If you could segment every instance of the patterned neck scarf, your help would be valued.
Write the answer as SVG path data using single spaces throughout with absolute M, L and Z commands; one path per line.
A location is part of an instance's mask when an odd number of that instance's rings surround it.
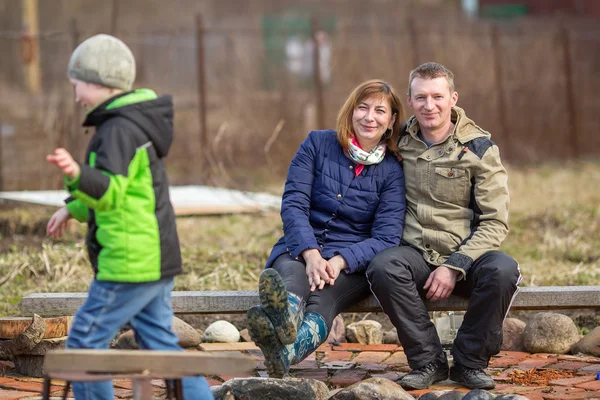
M 364 165 L 371 165 L 380 163 L 384 159 L 386 152 L 386 144 L 382 142 L 374 148 L 369 152 L 364 151 L 360 146 L 354 135 L 351 135 L 348 151 L 349 156 L 354 162 L 358 164 L 355 170 L 355 176 L 358 176 L 363 169 L 364 169 Z

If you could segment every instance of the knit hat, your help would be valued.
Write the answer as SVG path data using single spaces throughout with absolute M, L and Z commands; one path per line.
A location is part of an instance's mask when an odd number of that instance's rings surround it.
M 130 90 L 135 79 L 136 69 L 134 56 L 130 49 L 120 40 L 112 36 L 104 34 L 98 34 L 82 42 L 73 52 L 69 61 L 67 75 L 71 78 L 87 82 L 124 90 Z

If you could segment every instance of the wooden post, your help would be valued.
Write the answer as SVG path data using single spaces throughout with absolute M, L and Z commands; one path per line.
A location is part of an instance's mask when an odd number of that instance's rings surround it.
M 199 137 L 200 155 L 199 159 L 200 173 L 200 183 L 207 183 L 209 178 L 210 173 L 207 162 L 208 142 L 207 114 L 206 111 L 206 77 L 205 66 L 204 43 L 204 36 L 205 32 L 202 15 L 199 12 L 196 16 L 196 40 L 197 62 L 198 105 L 200 130 Z
M 508 129 L 506 110 L 506 106 L 504 96 L 502 77 L 502 63 L 500 46 L 499 41 L 499 34 L 497 26 L 492 26 L 491 39 L 493 52 L 494 56 L 493 61 L 494 75 L 496 84 L 498 119 L 500 130 L 502 136 L 507 150 L 506 154 L 510 155 L 512 151 L 510 136 Z
M 313 80 L 315 89 L 316 103 L 317 129 L 325 129 L 325 110 L 323 88 L 323 84 L 321 74 L 320 51 L 320 44 L 317 35 L 319 31 L 319 23 L 317 15 L 313 15 L 312 20 L 311 29 L 313 45 Z
M 576 97 L 574 93 L 572 71 L 572 56 L 571 52 L 569 32 L 565 26 L 563 26 L 560 31 L 560 37 L 562 44 L 564 64 L 564 71 L 567 108 L 567 118 L 568 124 L 567 131 L 572 133 L 568 137 L 567 135 L 570 155 L 575 160 L 579 155 L 579 130 L 577 114 Z
M 39 35 L 38 4 L 38 0 L 22 0 L 22 22 L 24 29 L 23 45 L 29 47 L 27 50 L 30 54 L 31 59 L 26 63 L 24 73 L 28 89 L 31 93 L 38 94 L 41 90 L 40 56 Z
M 68 135 L 66 142 L 63 138 L 61 145 L 67 147 L 72 154 L 76 149 L 78 150 L 77 145 L 79 141 L 79 136 L 78 135 L 81 129 L 82 122 L 80 116 L 80 106 L 73 100 L 72 107 L 72 117 L 70 134 L 66 134 Z M 77 26 L 77 22 L 76 18 L 71 18 L 71 46 L 73 50 L 79 45 L 80 38 Z

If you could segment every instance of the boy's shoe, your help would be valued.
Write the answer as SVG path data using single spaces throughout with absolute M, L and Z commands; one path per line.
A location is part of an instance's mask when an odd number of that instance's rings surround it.
M 261 274 L 259 280 L 259 298 L 264 311 L 271 321 L 278 337 L 282 344 L 291 344 L 295 342 L 297 334 L 297 330 L 303 318 L 303 310 L 304 306 L 301 298 L 293 293 L 288 293 L 285 283 L 277 271 L 271 268 L 267 268 Z
M 414 370 L 401 378 L 398 382 L 403 388 L 408 390 L 425 389 L 429 387 L 434 383 L 448 379 L 449 368 L 446 362 L 432 362 L 422 367 Z
M 264 363 L 269 377 L 276 378 L 282 378 L 289 373 L 290 364 L 293 357 L 293 346 L 286 346 L 281 343 L 269 318 L 265 313 L 262 307 L 257 305 L 250 308 L 247 313 L 247 325 L 249 334 L 254 343 L 260 348 L 263 353 L 265 359 Z
M 455 382 L 461 384 L 470 389 L 493 389 L 495 386 L 495 381 L 481 369 L 475 369 L 469 368 L 455 362 L 450 370 L 450 379 Z

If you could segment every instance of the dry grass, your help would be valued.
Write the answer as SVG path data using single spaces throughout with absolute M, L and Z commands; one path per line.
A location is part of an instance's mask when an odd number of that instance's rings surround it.
M 514 256 L 520 262 L 525 285 L 598 285 L 600 281 L 600 187 L 593 184 L 600 181 L 600 163 L 582 162 L 564 166 L 548 165 L 510 170 L 511 204 L 511 231 L 502 248 Z M 48 209 L 32 207 L 4 207 L 0 208 L 0 234 L 3 235 L 0 248 L 0 315 L 18 314 L 18 303 L 24 294 L 36 292 L 85 291 L 92 275 L 83 247 L 84 227 L 74 223 L 64 239 L 57 243 L 41 237 L 45 223 L 51 214 Z M 255 289 L 258 276 L 272 246 L 281 234 L 281 222 L 277 212 L 257 215 L 232 215 L 180 218 L 178 222 L 185 273 L 176 279 L 176 290 L 196 290 Z

